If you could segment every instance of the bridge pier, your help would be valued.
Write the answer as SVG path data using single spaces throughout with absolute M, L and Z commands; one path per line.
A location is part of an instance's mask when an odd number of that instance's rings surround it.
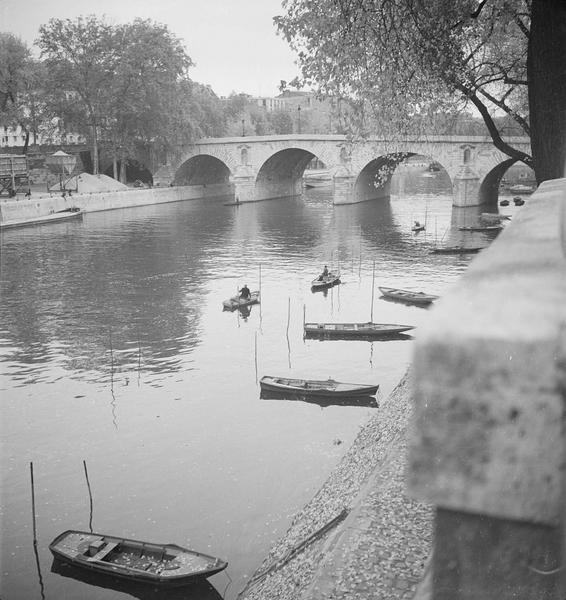
M 460 168 L 453 179 L 453 206 L 459 207 L 476 206 L 481 204 L 480 193 L 479 195 L 480 185 L 480 178 L 468 165 L 464 164 Z

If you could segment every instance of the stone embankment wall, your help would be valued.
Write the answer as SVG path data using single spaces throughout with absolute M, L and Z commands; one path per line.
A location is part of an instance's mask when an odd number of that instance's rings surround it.
M 122 191 L 96 192 L 90 193 L 76 193 L 71 196 L 51 195 L 32 196 L 31 199 L 11 199 L 0 203 L 0 222 L 5 223 L 15 221 L 22 221 L 39 217 L 72 207 L 77 207 L 89 212 L 148 205 L 208 197 L 214 197 L 226 194 L 226 187 L 223 183 L 217 185 L 181 186 L 161 188 L 153 188 L 129 189 Z
M 543 182 L 492 245 L 475 259 L 452 292 L 437 302 L 425 326 L 418 330 L 413 363 L 414 386 L 413 393 L 414 415 L 409 457 L 408 490 L 414 498 L 435 505 L 432 600 L 503 600 L 519 598 L 545 600 L 566 598 L 563 520 L 566 516 L 564 418 L 566 379 L 566 179 Z

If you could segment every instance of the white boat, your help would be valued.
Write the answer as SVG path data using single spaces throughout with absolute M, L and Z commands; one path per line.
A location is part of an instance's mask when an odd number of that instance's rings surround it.
M 75 208 L 69 208 L 61 211 L 52 213 L 45 215 L 28 219 L 15 220 L 11 221 L 0 222 L 0 228 L 1 230 L 31 225 L 38 225 L 64 221 L 77 218 L 82 217 L 84 213 L 81 209 Z
M 380 286 L 379 289 L 384 297 L 409 303 L 416 304 L 429 304 L 438 299 L 439 296 L 425 293 L 420 291 L 414 291 Z
M 340 283 L 340 273 L 336 271 L 334 272 L 330 271 L 327 275 L 320 275 L 317 279 L 312 280 L 311 284 L 311 288 L 315 291 L 321 289 L 325 289 L 333 286 Z

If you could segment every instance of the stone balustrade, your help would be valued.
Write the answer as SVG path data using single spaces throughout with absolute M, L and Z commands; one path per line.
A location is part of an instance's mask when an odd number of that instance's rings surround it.
M 566 536 L 561 524 L 566 516 L 564 418 L 566 376 L 566 179 L 543 182 L 495 241 L 474 260 L 455 288 L 436 304 L 425 327 L 418 331 L 414 355 L 413 409 L 407 484 L 411 496 L 436 506 L 432 600 L 503 600 L 512 599 L 539 600 L 565 598 L 563 541 Z

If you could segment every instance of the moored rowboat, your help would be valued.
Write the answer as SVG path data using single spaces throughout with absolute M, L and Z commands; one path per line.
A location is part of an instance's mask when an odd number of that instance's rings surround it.
M 462 226 L 458 228 L 460 231 L 483 232 L 493 232 L 502 230 L 502 225 L 498 224 L 499 225 L 484 225 L 466 226 Z
M 477 253 L 484 249 L 485 246 L 479 247 L 450 246 L 445 247 L 438 247 L 431 250 L 431 253 L 436 254 L 458 254 Z
M 237 295 L 223 301 L 223 307 L 230 310 L 235 310 L 235 309 L 259 303 L 260 301 L 260 291 L 254 291 L 250 293 L 250 297 L 245 299 Z
M 209 577 L 225 569 L 228 563 L 218 558 L 181 547 L 175 544 L 162 544 L 145 542 L 102 534 L 72 530 L 68 530 L 56 537 L 48 546 L 55 558 L 78 567 L 134 581 L 167 587 L 182 586 L 197 580 Z
M 0 222 L 0 229 L 6 229 L 20 227 L 30 225 L 38 225 L 64 221 L 84 216 L 84 211 L 77 208 L 70 208 L 46 215 L 35 217 L 28 219 L 9 221 Z
M 260 386 L 261 390 L 283 393 L 288 393 L 296 395 L 331 397 L 339 397 L 350 398 L 356 396 L 372 396 L 376 394 L 379 386 L 339 382 L 332 379 L 322 380 L 296 379 L 279 377 L 265 376 L 260 379 Z
M 395 324 L 385 324 L 369 322 L 365 323 L 304 323 L 304 330 L 305 334 L 326 336 L 349 337 L 353 338 L 358 337 L 385 337 L 390 336 L 414 329 L 415 326 Z
M 438 295 L 427 294 L 423 292 L 384 287 L 380 286 L 379 289 L 384 297 L 416 304 L 429 304 L 438 299 Z

